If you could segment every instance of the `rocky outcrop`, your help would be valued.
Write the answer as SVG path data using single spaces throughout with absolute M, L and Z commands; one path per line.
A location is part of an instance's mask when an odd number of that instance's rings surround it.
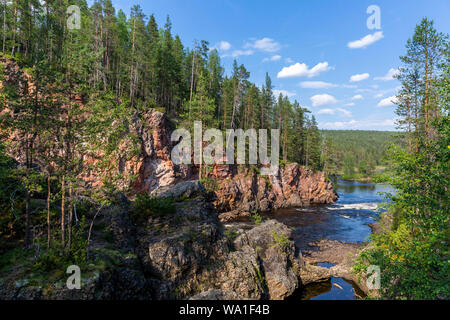
M 137 178 L 132 185 L 133 192 L 147 192 L 149 193 L 159 187 L 171 185 L 175 183 L 175 171 L 173 162 L 170 159 L 170 152 L 172 148 L 172 144 L 170 138 L 169 120 L 167 119 L 166 115 L 151 108 L 142 118 L 138 118 L 134 124 L 141 141 L 141 155 L 135 167 L 137 168 Z
M 104 156 L 101 151 L 95 150 L 79 155 L 86 166 L 80 176 L 88 186 L 94 187 L 102 185 L 104 176 L 119 173 L 122 178 L 116 182 L 120 190 L 131 189 L 130 197 L 143 192 L 149 193 L 160 187 L 198 178 L 198 168 L 194 166 L 175 165 L 171 159 L 171 150 L 176 143 L 169 140 L 174 126 L 165 114 L 151 108 L 142 114 L 135 114 L 125 119 L 116 119 L 121 123 L 125 121 L 128 133 L 123 133 L 123 138 L 116 151 L 116 159 L 111 159 L 107 170 L 102 166 L 96 169 L 94 164 L 101 162 Z M 214 165 L 206 175 L 215 180 L 216 207 L 222 212 L 232 212 L 223 216 L 226 221 L 233 220 L 235 215 L 244 215 L 255 210 L 264 211 L 280 208 L 320 203 L 332 203 L 338 198 L 331 185 L 322 172 L 314 172 L 292 162 L 280 168 L 275 176 L 260 176 L 254 168 L 221 164 Z M 32 97 L 35 87 L 29 74 L 22 69 L 16 61 L 0 55 L 0 64 L 4 71 L 0 83 L 0 87 L 13 87 L 19 95 Z M 70 104 L 77 103 L 84 109 L 82 97 L 74 95 L 70 97 Z M 21 138 L 12 132 L 8 132 L 9 139 L 17 144 L 22 143 Z M 38 153 L 33 161 L 42 167 L 50 165 L 45 161 L 40 162 Z M 20 163 L 24 163 L 23 154 L 11 154 Z M 141 150 L 139 155 L 135 155 L 135 147 Z M 0 112 L 8 112 L 8 108 L 3 108 Z M 81 118 L 89 116 L 82 112 Z
M 305 259 L 311 266 L 320 262 L 327 262 L 334 265 L 330 268 L 320 268 L 328 270 L 328 276 L 340 277 L 355 284 L 365 295 L 369 295 L 376 297 L 378 294 L 377 290 L 371 290 L 367 285 L 367 281 L 368 275 L 364 273 L 356 274 L 353 268 L 354 265 L 363 251 L 368 249 L 367 245 L 361 244 L 341 242 L 340 241 L 323 239 L 314 243 L 310 243 L 310 246 L 318 248 L 315 250 L 305 252 Z M 313 270 L 309 271 L 305 269 L 302 271 L 306 272 L 305 277 L 314 274 Z
M 337 199 L 337 195 L 334 191 L 331 182 L 327 180 L 323 172 L 314 172 L 303 167 L 295 163 L 292 163 L 280 168 L 277 175 L 269 176 L 261 176 L 255 171 L 244 169 L 240 172 L 234 175 L 230 175 L 226 178 L 221 180 L 220 176 L 215 178 L 219 179 L 215 191 L 217 198 L 215 203 L 218 209 L 223 212 L 220 217 L 222 221 L 227 222 L 248 215 L 246 213 L 254 211 L 267 211 L 282 208 L 315 204 L 333 203 Z
M 261 269 L 264 275 L 270 298 L 273 299 L 283 299 L 292 294 L 299 286 L 299 279 L 298 274 L 303 265 L 303 261 L 299 253 L 290 239 L 291 230 L 286 226 L 274 220 L 269 220 L 239 236 L 234 242 L 235 249 L 239 249 L 248 246 L 256 252 L 261 262 Z
M 22 69 L 17 62 L 13 59 L 4 56 L 0 54 L 0 64 L 2 67 L 2 81 L 0 81 L 0 89 L 8 86 L 15 89 L 17 94 L 21 96 L 30 96 L 34 93 L 35 86 L 29 83 L 31 78 L 25 71 L 24 73 Z M 8 104 L 7 100 L 5 104 Z
M 36 263 L 34 258 L 23 264 L 14 265 L 0 276 L 0 299 L 195 299 L 284 299 L 309 281 L 326 280 L 330 278 L 310 272 L 312 266 L 306 263 L 291 239 L 291 229 L 272 219 L 247 230 L 225 229 L 219 220 L 217 212 L 207 199 L 208 195 L 198 181 L 186 181 L 171 187 L 162 187 L 153 191 L 156 196 L 174 198 L 174 212 L 163 215 L 149 215 L 136 219 L 134 211 L 130 211 L 128 200 L 124 197 L 118 200 L 119 204 L 113 205 L 102 210 L 93 224 L 93 231 L 89 249 L 90 262 L 81 268 L 82 284 L 80 290 L 67 290 L 65 270 L 29 273 L 30 263 Z M 94 214 L 89 214 L 88 219 L 92 221 Z
M 302 206 L 311 204 L 332 203 L 337 199 L 337 194 L 333 191 L 332 184 L 322 172 L 314 172 L 292 162 L 279 169 L 276 175 L 268 176 L 260 176 L 257 171 L 245 166 L 214 165 L 209 173 L 205 173 L 207 178 L 212 178 L 214 186 L 210 189 L 214 191 L 216 197 L 215 206 L 221 212 L 231 212 L 220 217 L 222 221 L 227 221 L 235 220 L 234 215 L 244 216 L 255 210 L 262 211 L 295 206 Z M 144 192 L 151 193 L 158 188 L 170 186 L 181 181 L 195 180 L 198 175 L 196 166 L 175 165 L 171 160 L 171 151 L 176 142 L 170 142 L 171 126 L 167 116 L 151 108 L 147 113 L 135 119 L 131 131 L 135 132 L 140 141 L 141 147 L 141 155 L 128 160 L 122 165 L 125 175 L 138 177 L 131 185 L 134 194 Z M 101 180 L 93 174 L 91 181 Z
M 154 283 L 158 288 L 158 299 L 177 298 L 191 296 L 195 299 L 199 299 L 215 297 L 220 298 L 261 299 L 263 298 L 282 299 L 293 293 L 299 286 L 299 272 L 302 263 L 293 243 L 289 238 L 291 230 L 282 224 L 273 220 L 263 223 L 248 231 L 240 230 L 240 234 L 234 241 L 226 235 L 213 207 L 203 199 L 208 197 L 199 181 L 189 181 L 180 183 L 172 187 L 163 187 L 155 190 L 152 194 L 162 197 L 176 197 L 173 199 L 184 199 L 188 197 L 194 200 L 180 202 L 176 204 L 177 208 L 175 216 L 165 218 L 164 222 L 158 218 L 150 218 L 146 228 L 139 228 L 137 235 L 137 252 L 146 273 L 156 278 Z

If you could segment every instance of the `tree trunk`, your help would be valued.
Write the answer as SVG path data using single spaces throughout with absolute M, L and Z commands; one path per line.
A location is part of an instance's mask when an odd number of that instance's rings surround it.
M 51 248 L 50 247 L 51 234 L 50 217 L 50 208 L 51 194 L 50 175 L 50 173 L 47 178 L 48 189 L 47 202 L 47 249 Z
M 72 243 L 72 230 L 73 212 L 73 196 L 72 183 L 73 182 L 69 181 L 69 212 L 68 231 L 68 247 L 70 250 Z
M 5 50 L 6 36 L 6 11 L 7 9 L 6 0 L 4 0 L 3 3 L 3 38 L 2 49 L 3 55 L 5 54 Z
M 62 246 L 64 249 L 65 243 L 65 177 L 63 173 L 62 177 L 62 181 L 61 190 L 62 194 L 61 205 L 61 236 Z

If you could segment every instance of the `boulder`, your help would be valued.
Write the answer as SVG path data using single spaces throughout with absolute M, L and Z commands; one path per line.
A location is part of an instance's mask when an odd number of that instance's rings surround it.
M 299 286 L 298 273 L 303 264 L 301 256 L 296 250 L 293 241 L 289 240 L 291 234 L 291 230 L 283 224 L 274 220 L 269 220 L 243 233 L 234 241 L 234 245 L 237 250 L 247 246 L 253 248 L 257 254 L 261 264 L 261 269 L 263 272 L 270 299 L 283 299 L 292 294 Z

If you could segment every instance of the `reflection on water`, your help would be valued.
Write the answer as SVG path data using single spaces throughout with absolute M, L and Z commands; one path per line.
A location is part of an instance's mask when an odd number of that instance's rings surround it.
M 338 201 L 331 205 L 314 205 L 302 208 L 294 208 L 278 210 L 262 215 L 266 218 L 276 219 L 293 228 L 293 235 L 296 245 L 302 250 L 308 250 L 315 249 L 308 245 L 310 242 L 325 239 L 359 243 L 367 241 L 371 231 L 369 225 L 375 221 L 382 210 L 378 207 L 384 199 L 380 193 L 393 192 L 392 188 L 388 186 L 352 181 L 338 180 L 333 183 L 339 197 Z M 291 299 L 341 299 L 346 300 L 355 298 L 355 291 L 358 296 L 364 296 L 355 285 L 340 278 L 332 278 L 327 282 L 309 285 L 300 293 Z M 333 284 L 340 285 L 341 289 Z
M 345 279 L 332 277 L 329 281 L 307 285 L 305 289 L 301 293 L 301 299 L 304 300 L 354 300 L 358 297 L 364 297 L 365 295 L 353 282 L 344 280 Z M 317 263 L 318 266 L 330 268 L 334 264 L 326 263 Z
M 355 300 L 358 298 L 364 297 L 365 295 L 356 285 L 356 284 L 350 281 L 347 281 L 341 278 L 331 277 L 331 280 L 306 285 L 303 289 L 296 292 L 291 296 L 286 299 L 289 300 Z M 319 263 L 316 265 L 329 268 L 333 266 L 333 264 L 327 263 Z

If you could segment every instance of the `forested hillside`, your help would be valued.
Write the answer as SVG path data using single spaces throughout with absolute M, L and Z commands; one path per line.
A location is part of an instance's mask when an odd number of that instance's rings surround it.
M 425 18 L 417 25 L 412 37 L 408 40 L 397 78 L 403 84 L 396 100 L 398 124 L 403 133 L 367 131 L 320 131 L 315 117 L 299 102 L 282 95 L 275 96 L 271 79 L 267 72 L 263 86 L 252 83 L 247 68 L 235 59 L 232 70 L 224 70 L 218 53 L 205 39 L 184 44 L 167 16 L 165 25 L 158 25 L 153 14 L 145 15 L 139 5 L 134 5 L 128 15 L 114 8 L 111 0 L 87 1 L 3 0 L 0 6 L 0 263 L 11 271 L 22 262 L 22 272 L 50 275 L 59 278 L 68 265 L 90 266 L 102 260 L 137 261 L 133 253 L 122 257 L 110 256 L 111 234 L 133 233 L 130 221 L 148 221 L 142 231 L 152 234 L 147 239 L 163 238 L 165 247 L 155 246 L 162 272 L 183 282 L 203 278 L 200 274 L 184 273 L 219 263 L 214 260 L 202 260 L 194 266 L 188 264 L 192 257 L 216 256 L 209 247 L 220 233 L 222 245 L 232 249 L 236 234 L 222 234 L 222 226 L 209 210 L 209 204 L 174 216 L 173 199 L 151 197 L 147 194 L 126 198 L 137 175 L 127 173 L 127 163 L 145 153 L 165 153 L 155 163 L 169 162 L 169 139 L 151 126 L 145 115 L 154 115 L 161 127 L 181 127 L 193 130 L 193 121 L 203 121 L 203 129 L 280 129 L 280 161 L 282 169 L 297 168 L 293 178 L 290 171 L 276 181 L 286 183 L 283 188 L 260 176 L 254 166 L 240 167 L 244 179 L 247 172 L 253 173 L 248 187 L 237 181 L 250 194 L 254 185 L 280 194 L 295 193 L 294 181 L 308 194 L 320 192 L 319 184 L 335 196 L 331 182 L 318 170 L 352 179 L 362 179 L 379 175 L 396 189 L 395 194 L 387 195 L 390 205 L 388 213 L 393 223 L 373 239 L 370 249 L 363 253 L 355 271 L 366 272 L 368 264 L 380 266 L 382 274 L 381 296 L 389 298 L 448 299 L 449 175 L 450 140 L 449 117 L 449 50 L 448 35 L 437 32 L 432 21 Z M 107 253 L 95 261 L 89 253 L 91 234 L 96 231 L 100 235 Z M 66 10 L 70 3 L 77 5 L 81 12 L 81 28 L 68 28 Z M 183 207 L 187 194 L 204 193 L 200 182 L 186 181 L 198 189 L 178 192 L 178 207 Z M 249 277 L 254 265 L 246 265 L 242 272 L 252 281 L 265 282 L 259 268 Z M 278 238 L 270 231 L 281 249 L 266 245 L 274 253 L 287 247 L 294 251 L 287 236 Z M 191 180 L 200 179 L 215 168 L 200 165 Z M 153 263 L 148 243 L 142 242 L 142 253 L 149 265 Z M 242 274 L 231 271 L 224 281 L 234 278 L 238 284 Z M 297 192 L 293 196 L 295 206 L 306 204 Z M 102 172 L 97 181 L 86 183 L 93 172 Z M 152 163 L 145 168 L 157 175 L 161 173 Z M 180 266 L 176 270 L 164 262 L 166 258 Z M 98 214 L 102 216 L 103 225 L 93 225 Z M 172 242 L 170 232 L 183 232 Z M 194 286 L 186 289 L 183 298 L 194 292 Z M 286 264 L 273 269 L 287 271 Z M 287 164 L 295 161 L 308 168 Z M 217 187 L 217 181 L 212 181 L 210 191 Z M 153 265 L 144 274 L 154 274 Z M 246 214 L 250 215 L 253 207 L 247 206 Z M 117 226 L 127 219 L 127 227 Z M 235 202 L 250 198 L 242 195 Z M 245 258 L 254 254 L 238 253 Z M 215 228 L 207 228 L 213 219 Z M 268 200 L 258 198 L 258 204 Z
M 323 169 L 330 174 L 339 174 L 348 179 L 358 179 L 374 177 L 379 180 L 382 180 L 382 174 L 387 168 L 390 162 L 387 156 L 387 150 L 390 143 L 402 143 L 404 134 L 400 132 L 376 131 L 350 130 L 321 130 L 321 135 L 323 139 L 322 158 L 323 156 Z
M 97 200 L 108 201 L 108 195 L 118 191 L 125 191 L 134 177 L 125 177 L 119 165 L 141 152 L 138 139 L 129 129 L 131 122 L 142 117 L 152 108 L 162 111 L 178 126 L 192 129 L 194 120 L 203 120 L 203 128 L 217 128 L 224 130 L 231 128 L 280 128 L 282 164 L 295 161 L 315 169 L 321 169 L 320 148 L 320 136 L 315 119 L 297 102 L 292 102 L 281 95 L 274 98 L 270 76 L 266 76 L 265 84 L 260 88 L 249 81 L 249 73 L 244 66 L 236 61 L 226 75 L 216 49 L 210 49 L 207 40 L 185 45 L 174 32 L 169 16 L 163 26 L 158 26 L 153 15 L 146 16 L 139 5 L 133 6 L 128 17 L 120 9 L 117 13 L 110 0 L 96 1 L 90 7 L 84 0 L 69 2 L 80 7 L 81 21 L 80 28 L 68 28 L 66 11 L 69 1 L 34 1 L 18 0 L 4 3 L 0 8 L 2 23 L 0 76 L 3 80 L 1 94 L 0 125 L 2 161 L 1 195 L 10 201 L 2 202 L 2 235 L 11 239 L 24 237 L 26 248 L 32 243 L 32 225 L 42 223 L 46 216 L 48 240 L 47 247 L 51 247 L 52 233 L 61 238 L 61 246 L 71 246 L 74 209 L 80 195 L 95 196 Z M 92 170 L 105 172 L 100 193 L 85 186 L 81 177 Z M 32 215 L 33 200 L 46 198 L 46 210 Z M 59 210 L 62 217 L 59 230 L 50 227 Z M 88 163 L 83 160 L 84 156 L 102 155 L 102 160 Z M 7 157 L 5 153 L 19 160 L 19 165 Z M 12 186 L 5 181 L 17 181 Z M 113 159 L 121 159 L 118 164 Z
M 449 299 L 450 285 L 448 278 L 450 264 L 448 260 L 449 242 L 450 203 L 449 199 L 450 169 L 450 131 L 449 114 L 450 72 L 448 35 L 437 31 L 432 20 L 425 18 L 415 27 L 413 35 L 406 43 L 405 55 L 400 57 L 402 64 L 398 78 L 403 85 L 397 97 L 398 105 L 396 110 L 401 128 L 405 131 L 404 145 L 392 144 L 388 150 L 388 156 L 392 163 L 392 173 L 388 181 L 395 189 L 394 193 L 385 195 L 390 202 L 387 207 L 389 211 L 382 216 L 381 223 L 383 232 L 374 236 L 368 250 L 362 253 L 360 261 L 355 267 L 356 271 L 366 270 L 368 264 L 377 265 L 381 270 L 381 293 L 383 297 L 393 299 Z
M 226 73 L 221 63 L 217 50 L 210 48 L 208 42 L 203 40 L 187 45 L 174 33 L 169 16 L 163 26 L 158 26 L 153 15 L 146 16 L 139 5 L 133 6 L 128 17 L 120 9 L 117 13 L 110 0 L 96 1 L 90 8 L 85 1 L 74 1 L 81 9 L 81 29 L 68 29 L 64 12 L 68 5 L 66 1 L 50 2 L 14 1 L 1 7 L 1 15 L 5 17 L 2 33 L 2 52 L 4 56 L 13 57 L 28 71 L 41 91 L 45 90 L 48 94 L 59 93 L 67 97 L 80 97 L 85 110 L 107 103 L 111 109 L 121 105 L 129 109 L 144 110 L 152 107 L 164 112 L 181 126 L 191 127 L 194 120 L 203 120 L 203 127 L 224 129 L 231 128 L 281 128 L 282 158 L 286 161 L 294 161 L 320 168 L 317 123 L 298 102 L 291 103 L 286 96 L 273 97 L 271 79 L 267 74 L 264 86 L 260 87 L 248 81 L 250 75 L 245 66 L 234 61 L 233 69 Z M 41 115 L 52 109 L 46 116 L 55 117 L 64 112 L 48 105 L 50 101 L 36 101 L 35 114 Z

